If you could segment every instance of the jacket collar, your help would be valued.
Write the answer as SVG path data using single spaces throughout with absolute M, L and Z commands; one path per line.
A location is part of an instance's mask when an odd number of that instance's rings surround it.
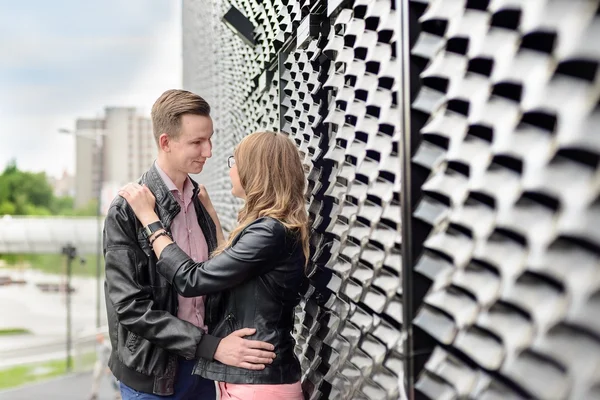
M 169 229 L 172 222 L 175 217 L 181 210 L 180 206 L 171 192 L 162 179 L 154 163 L 153 163 L 149 170 L 143 174 L 139 182 L 147 185 L 156 198 L 156 211 L 159 217 L 166 229 Z M 197 198 L 199 186 L 192 178 L 191 180 L 193 187 L 193 198 Z

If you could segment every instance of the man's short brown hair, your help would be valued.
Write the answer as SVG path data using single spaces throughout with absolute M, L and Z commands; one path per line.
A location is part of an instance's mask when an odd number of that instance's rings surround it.
M 183 90 L 172 89 L 166 91 L 157 99 L 152 108 L 151 114 L 153 126 L 153 131 L 157 144 L 160 136 L 165 133 L 171 138 L 177 138 L 181 131 L 181 116 L 185 114 L 191 114 L 205 116 L 210 116 L 210 106 L 202 97 L 191 92 Z

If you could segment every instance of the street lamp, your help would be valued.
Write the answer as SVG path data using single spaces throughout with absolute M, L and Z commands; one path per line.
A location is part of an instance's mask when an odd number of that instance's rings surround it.
M 81 134 L 76 131 L 72 131 L 64 128 L 61 128 L 57 131 L 62 134 L 68 134 L 91 139 L 95 139 L 99 157 L 98 163 L 99 171 L 99 176 L 97 192 L 97 204 L 96 215 L 98 227 L 97 228 L 98 233 L 97 240 L 96 269 L 96 328 L 101 328 L 101 300 L 100 296 L 101 290 L 101 268 L 102 246 L 102 210 L 101 206 L 102 188 L 104 177 L 104 132 L 98 132 L 97 128 L 98 120 L 94 121 L 94 122 L 94 135 L 89 135 Z
M 69 243 L 62 248 L 62 254 L 67 257 L 67 280 L 65 285 L 65 289 L 67 314 L 67 318 L 66 322 L 67 326 L 66 337 L 66 368 L 67 372 L 71 372 L 72 368 L 72 362 L 71 351 L 72 343 L 71 324 L 72 326 L 71 317 L 71 283 L 72 261 L 76 258 L 77 254 L 76 248 Z

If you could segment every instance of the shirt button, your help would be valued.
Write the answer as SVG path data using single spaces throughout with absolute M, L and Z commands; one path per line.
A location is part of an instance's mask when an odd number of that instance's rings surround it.
M 190 229 L 188 229 L 188 232 L 191 233 L 193 231 Z

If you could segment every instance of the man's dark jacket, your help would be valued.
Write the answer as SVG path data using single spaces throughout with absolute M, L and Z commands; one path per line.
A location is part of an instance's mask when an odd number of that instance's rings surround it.
M 172 285 L 157 272 L 155 255 L 148 242 L 142 235 L 142 227 L 127 202 L 119 196 L 114 200 L 109 209 L 104 228 L 104 252 L 106 267 L 105 291 L 109 333 L 112 346 L 109 367 L 117 379 L 137 391 L 159 395 L 173 395 L 175 378 L 177 371 L 177 358 L 194 359 L 203 358 L 211 360 L 221 339 L 207 334 L 191 323 L 177 318 L 178 305 L 177 294 Z M 147 185 L 156 198 L 156 213 L 168 231 L 176 215 L 181 211 L 178 203 L 162 180 L 154 164 L 140 179 L 138 183 Z M 194 186 L 193 201 L 199 223 L 207 242 L 209 253 L 217 247 L 215 224 L 198 199 L 198 185 L 192 180 Z

